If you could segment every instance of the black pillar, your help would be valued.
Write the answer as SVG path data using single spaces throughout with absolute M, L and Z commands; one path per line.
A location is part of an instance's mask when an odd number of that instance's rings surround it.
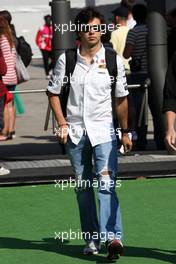
M 156 1 L 158 0 L 148 0 L 148 9 L 149 13 L 148 17 L 149 39 L 148 37 L 149 45 L 149 75 L 151 79 L 151 87 L 149 93 L 149 99 L 152 106 L 152 110 L 155 123 L 155 137 L 158 141 L 163 140 L 165 131 L 163 115 L 162 116 L 163 89 L 165 80 L 165 76 L 167 68 L 167 30 L 165 18 L 166 8 L 166 1 L 164 0 Z M 160 142 L 157 143 L 160 144 Z
M 96 4 L 96 0 L 86 0 L 86 6 L 95 6 Z
M 71 27 L 72 32 L 71 30 L 70 32 L 71 18 L 71 14 L 70 1 L 62 0 L 52 0 L 52 2 L 50 2 L 52 19 L 53 31 L 53 40 L 52 44 L 53 48 L 55 62 L 56 62 L 60 54 L 64 52 L 65 49 L 72 48 L 74 47 L 74 26 Z

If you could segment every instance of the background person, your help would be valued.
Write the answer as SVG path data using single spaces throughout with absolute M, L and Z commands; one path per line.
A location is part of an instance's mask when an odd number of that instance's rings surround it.
M 111 38 L 110 42 L 112 43 L 113 47 L 113 48 L 117 53 L 123 60 L 125 68 L 125 70 L 129 71 L 130 69 L 129 63 L 129 59 L 125 59 L 123 56 L 124 48 L 125 48 L 126 40 L 129 29 L 128 24 L 127 26 L 128 10 L 126 7 L 122 6 L 121 6 L 112 11 L 113 15 L 114 13 L 114 18 L 115 24 L 117 27 L 118 28 L 111 33 Z
M 0 141 L 5 140 L 6 140 L 6 135 L 5 137 L 2 133 L 2 131 L 4 127 L 4 109 L 6 97 L 6 94 L 7 90 L 4 84 L 3 85 L 2 76 L 6 74 L 7 70 L 7 68 L 2 52 L 0 48 Z
M 53 63 L 52 44 L 52 33 L 51 16 L 49 15 L 45 15 L 47 16 L 44 16 L 45 23 L 38 31 L 36 37 L 36 43 L 39 48 L 41 51 L 43 59 L 46 78 L 49 79 L 50 77 L 50 72 L 52 68 L 53 70 Z
M 0 47 L 2 51 L 7 67 L 7 73 L 2 78 L 3 82 L 6 86 L 9 91 L 14 91 L 17 83 L 16 68 L 16 52 L 11 30 L 7 21 L 7 20 L 0 16 Z M 15 120 L 15 116 L 16 109 L 15 111 L 14 101 L 10 102 L 10 103 L 6 104 L 4 112 L 4 123 L 5 121 L 3 132 L 7 139 L 12 139 L 12 136 L 14 132 Z
M 136 1 L 122 0 L 120 4 L 122 6 L 126 7 L 128 10 L 128 12 L 127 25 L 129 29 L 135 28 L 134 27 L 136 24 L 136 22 L 133 16 L 132 12 L 132 8 L 135 3 L 136 5 Z
M 12 35 L 16 51 L 16 53 L 18 48 L 19 42 L 16 33 L 15 27 L 13 23 L 12 25 L 12 18 L 11 13 L 7 10 L 4 10 L 0 11 L 0 16 L 4 17 L 8 23 L 11 30 Z M 14 95 L 13 93 L 14 103 L 14 120 L 16 119 L 16 115 L 20 115 L 20 114 L 24 113 L 24 106 L 22 102 L 21 97 L 19 93 L 15 93 Z M 14 138 L 16 137 L 15 128 L 15 121 L 14 124 L 10 137 Z M 15 88 L 15 91 L 17 91 L 17 85 Z
M 130 63 L 131 73 L 128 77 L 128 84 L 144 84 L 148 76 L 148 28 L 146 23 L 147 11 L 146 5 L 138 4 L 133 7 L 132 12 L 137 24 L 135 27 L 128 32 L 124 54 L 125 58 L 133 57 Z M 140 126 L 138 126 L 139 115 L 140 113 L 142 100 L 144 95 L 144 89 L 140 89 L 134 90 L 131 93 L 133 97 L 134 105 L 136 109 L 136 130 L 138 138 L 136 142 L 136 150 L 145 150 L 147 146 L 147 126 L 145 120 L 145 114 L 143 113 L 142 121 Z M 153 120 L 154 130 L 154 139 L 156 144 L 156 148 L 159 150 L 165 149 L 164 139 L 164 135 L 161 129 L 158 124 L 158 118 L 156 106 L 153 97 L 152 84 L 148 91 L 148 102 L 152 116 Z
M 6 98 L 6 94 L 7 90 L 5 86 L 2 81 L 2 76 L 6 74 L 7 70 L 7 68 L 1 49 L 0 52 L 0 142 L 2 138 L 4 141 L 4 137 L 1 133 L 2 130 L 4 126 L 4 106 Z M 3 175 L 9 174 L 10 172 L 9 170 L 5 168 L 0 165 L 0 176 Z
M 133 16 L 137 23 L 135 27 L 129 31 L 126 39 L 126 43 L 125 48 L 123 54 L 126 59 L 129 59 L 131 56 L 130 66 L 131 74 L 127 76 L 128 84 L 142 84 L 148 76 L 148 63 L 147 48 L 147 44 L 148 28 L 146 24 L 147 10 L 144 5 L 138 4 L 133 7 L 132 12 Z M 140 112 L 142 101 L 144 94 L 144 90 L 140 89 L 136 90 L 130 90 L 131 98 L 132 98 L 131 105 L 135 108 L 136 118 L 135 130 L 137 134 L 137 138 L 135 148 L 137 150 L 145 150 L 147 145 L 147 126 L 145 122 L 144 112 L 142 116 L 142 121 L 140 126 L 138 126 L 138 123 Z M 132 67 L 132 62 L 135 66 Z

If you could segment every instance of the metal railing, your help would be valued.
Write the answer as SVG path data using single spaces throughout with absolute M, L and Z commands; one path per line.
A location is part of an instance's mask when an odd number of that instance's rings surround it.
M 145 84 L 134 84 L 128 85 L 128 89 L 130 90 L 137 89 L 144 89 L 144 93 L 142 99 L 138 122 L 138 127 L 140 127 L 142 122 L 143 113 L 144 113 L 144 117 L 145 125 L 148 125 L 148 88 L 150 84 L 150 81 L 146 82 L 143 83 Z M 48 128 L 50 118 L 50 114 L 52 114 L 52 125 L 53 133 L 56 126 L 56 122 L 55 119 L 54 114 L 51 110 L 49 103 L 48 104 L 45 121 L 44 126 L 44 130 L 45 132 Z M 47 91 L 46 89 L 30 89 L 32 90 L 27 90 L 9 91 L 13 94 L 21 94 L 38 93 L 43 93 Z

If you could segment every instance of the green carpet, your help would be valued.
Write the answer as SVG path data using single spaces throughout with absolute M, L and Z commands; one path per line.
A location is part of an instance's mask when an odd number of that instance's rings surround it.
M 106 263 L 105 254 L 103 253 L 97 256 L 84 256 L 81 254 L 84 243 L 82 240 L 65 240 L 63 243 L 54 237 L 60 232 L 72 230 L 79 233 L 80 231 L 78 212 L 74 191 L 73 189 L 67 188 L 63 191 L 57 186 L 51 185 L 40 185 L 36 186 L 16 187 L 0 188 L 0 207 L 1 211 L 0 218 L 0 263 L 5 264 L 55 264 L 61 263 L 65 264 L 78 263 Z M 121 188 L 116 188 L 120 198 L 124 229 L 124 234 L 125 255 L 116 262 L 122 264 L 143 264 L 176 263 L 176 237 L 175 233 L 176 225 L 176 179 L 158 179 L 156 180 L 139 180 L 123 181 Z

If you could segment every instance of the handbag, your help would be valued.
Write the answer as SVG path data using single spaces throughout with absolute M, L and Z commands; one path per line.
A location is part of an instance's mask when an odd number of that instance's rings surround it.
M 30 78 L 29 74 L 19 54 L 17 52 L 16 57 L 16 68 L 17 80 L 17 84 L 18 84 L 28 81 Z

